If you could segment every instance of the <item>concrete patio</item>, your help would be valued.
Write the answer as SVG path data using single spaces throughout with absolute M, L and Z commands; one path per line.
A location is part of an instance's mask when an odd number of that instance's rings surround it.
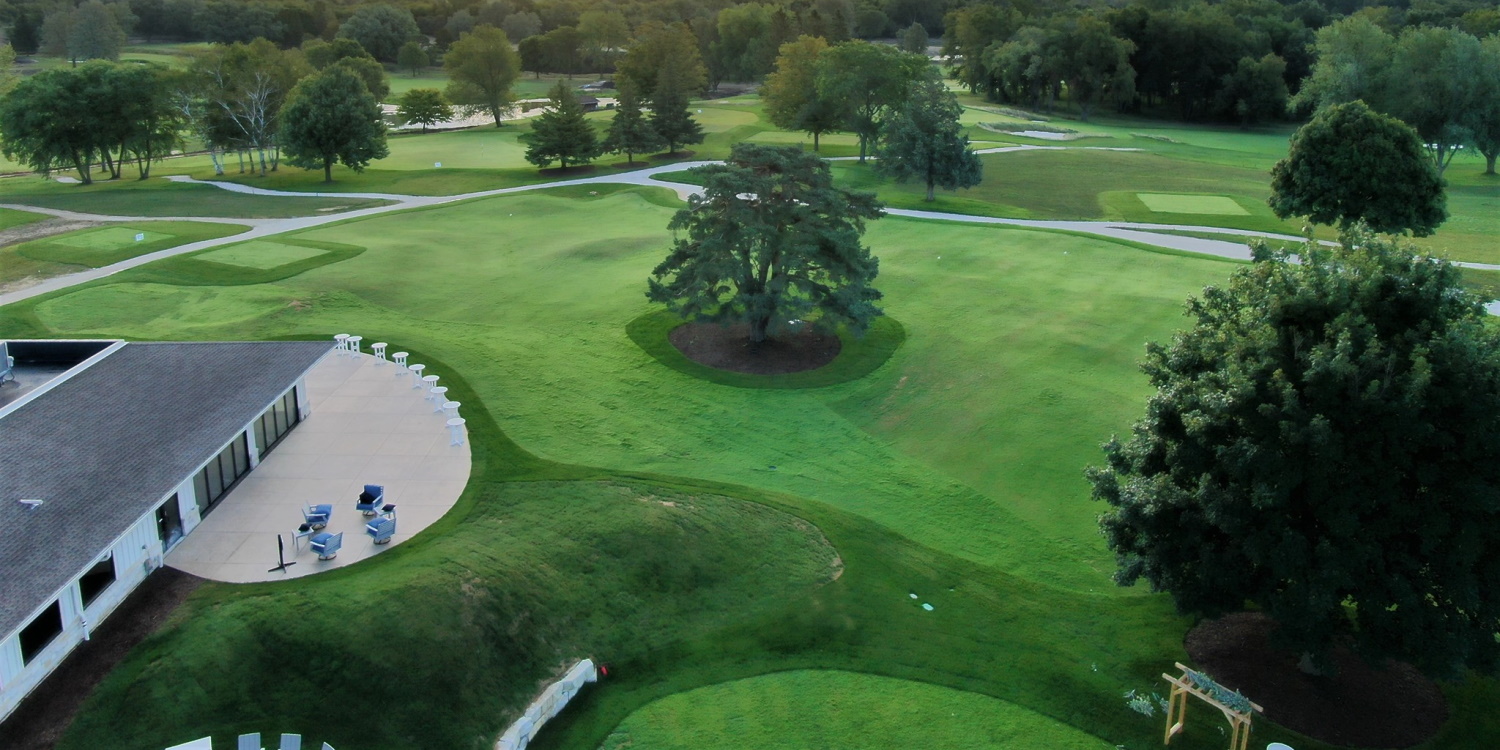
M 300 577 L 359 562 L 405 541 L 447 513 L 462 492 L 470 474 L 470 450 L 466 435 L 461 446 L 452 446 L 445 417 L 414 387 L 411 372 L 369 355 L 337 352 L 326 356 L 306 377 L 311 412 L 167 556 L 165 564 L 200 577 L 229 582 L 251 582 Z M 342 548 L 334 559 L 320 562 L 305 542 L 294 544 L 304 504 L 333 504 L 334 511 L 326 532 L 344 532 Z M 385 486 L 385 502 L 396 505 L 397 532 L 390 543 L 376 546 L 364 530 L 367 519 L 353 506 L 365 483 Z M 287 561 L 298 563 L 283 571 L 267 572 L 277 564 L 277 534 L 285 540 Z

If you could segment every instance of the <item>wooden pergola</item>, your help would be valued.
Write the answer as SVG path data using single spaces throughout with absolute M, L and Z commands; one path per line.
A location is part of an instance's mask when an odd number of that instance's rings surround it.
M 1263 713 L 1262 707 L 1219 685 L 1203 674 L 1190 669 L 1180 663 L 1175 663 L 1176 668 L 1182 671 L 1182 675 L 1176 676 L 1164 673 L 1162 677 L 1171 684 L 1164 744 L 1169 744 L 1174 736 L 1184 731 L 1187 697 L 1193 695 L 1221 711 L 1230 724 L 1230 750 L 1248 750 L 1253 713 Z M 1232 701 L 1241 705 L 1231 705 L 1223 698 L 1238 699 Z

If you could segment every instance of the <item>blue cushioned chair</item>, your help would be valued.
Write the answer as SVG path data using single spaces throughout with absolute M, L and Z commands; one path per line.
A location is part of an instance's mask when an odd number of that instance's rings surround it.
M 280 739 L 279 750 L 301 750 L 302 740 L 300 734 L 294 734 L 282 733 Z
M 237 750 L 263 750 L 261 745 L 259 732 L 258 733 L 243 734 L 238 737 Z
M 384 491 L 383 486 L 367 484 L 357 500 L 356 509 L 360 511 L 366 516 L 373 516 L 377 514 L 384 502 Z
M 343 531 L 335 534 L 325 532 L 312 537 L 310 544 L 311 549 L 316 552 L 319 560 L 331 560 L 336 556 L 342 545 Z
M 385 544 L 391 541 L 397 527 L 396 521 L 393 514 L 387 514 L 371 521 L 366 524 L 366 533 L 371 536 L 375 544 Z
M 303 510 L 305 522 L 313 529 L 321 529 L 327 526 L 331 518 L 333 507 L 331 504 L 320 504 L 311 506 L 305 505 Z

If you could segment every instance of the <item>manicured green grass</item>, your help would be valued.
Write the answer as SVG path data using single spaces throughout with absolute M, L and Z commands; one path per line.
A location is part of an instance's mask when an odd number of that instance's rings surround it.
M 0 208 L 0 230 L 8 229 L 49 218 L 45 215 L 31 212 Z
M 1136 197 L 1151 211 L 1157 213 L 1182 214 L 1233 215 L 1241 216 L 1249 213 L 1232 198 L 1222 196 L 1146 193 L 1137 193 Z
M 717 383 L 665 366 L 630 338 L 630 323 L 649 311 L 643 281 L 670 243 L 664 228 L 676 202 L 663 190 L 588 188 L 489 199 L 320 227 L 277 242 L 339 241 L 363 247 L 296 273 L 260 276 L 194 257 L 178 258 L 0 310 L 0 329 L 16 335 L 114 335 L 138 338 L 319 338 L 346 330 L 414 352 L 464 405 L 477 464 L 460 505 L 418 538 L 365 563 L 285 584 L 205 587 L 94 693 L 60 748 L 157 748 L 207 733 L 298 731 L 342 747 L 485 748 L 547 677 L 580 655 L 611 664 L 611 677 L 544 730 L 535 748 L 596 748 L 633 712 L 673 693 L 788 669 L 840 669 L 922 682 L 998 698 L 1127 748 L 1155 746 L 1161 722 L 1126 709 L 1124 691 L 1156 689 L 1188 626 L 1164 597 L 1110 585 L 1114 563 L 1097 534 L 1082 467 L 1099 460 L 1098 444 L 1138 416 L 1149 389 L 1136 367 L 1145 340 L 1163 340 L 1180 324 L 1182 298 L 1226 277 L 1234 265 L 1062 234 L 889 218 L 874 223 L 867 240 L 881 260 L 883 303 L 907 336 L 885 363 L 863 378 L 814 388 L 760 389 Z M 1456 711 L 1438 748 L 1486 748 L 1493 682 L 1469 682 L 1452 689 Z M 1207 718 L 1181 747 L 1206 750 L 1223 746 Z M 1285 740 L 1302 750 L 1326 747 L 1258 723 L 1255 741 Z M 329 712 L 326 706 L 375 705 L 382 711 Z
M 284 265 L 321 256 L 329 252 L 320 248 L 286 244 L 265 240 L 257 240 L 208 251 L 194 256 L 197 260 L 263 270 L 271 269 Z
M 315 215 L 382 205 L 383 201 L 338 198 L 261 196 L 229 192 L 212 186 L 173 183 L 164 179 L 107 181 L 86 185 L 65 184 L 37 177 L 19 177 L 0 181 L 0 202 L 117 216 L 184 217 L 278 218 Z
M 193 222 L 140 222 L 129 226 L 112 226 L 74 231 L 43 238 L 0 249 L 0 257 L 7 261 L 0 265 L 0 283 L 11 282 L 26 278 L 45 278 L 89 268 L 103 267 L 134 257 L 199 241 L 233 235 L 248 230 L 245 226 L 228 224 Z M 141 233 L 146 236 L 139 243 L 134 238 Z
M 600 748 L 604 750 L 694 750 L 717 747 L 744 750 L 777 750 L 785 748 L 817 748 L 821 750 L 906 750 L 910 748 L 972 748 L 976 750 L 1114 750 L 1110 744 L 1041 715 L 988 696 L 916 682 L 846 672 L 798 670 L 750 678 L 679 693 L 650 704 L 628 717 Z

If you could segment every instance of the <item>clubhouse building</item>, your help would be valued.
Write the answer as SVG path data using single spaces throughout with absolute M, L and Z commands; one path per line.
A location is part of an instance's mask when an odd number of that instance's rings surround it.
M 309 412 L 307 373 L 334 348 L 331 342 L 154 343 L 111 341 L 18 341 L 0 342 L 0 720 L 4 719 L 154 569 Z

